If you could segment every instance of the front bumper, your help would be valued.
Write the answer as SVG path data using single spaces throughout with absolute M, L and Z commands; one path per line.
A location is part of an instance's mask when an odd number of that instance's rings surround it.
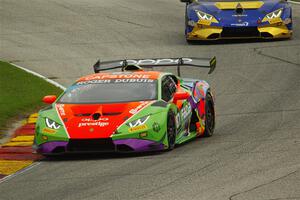
M 208 40 L 229 39 L 233 39 L 252 38 L 273 39 L 286 38 L 290 38 L 292 35 L 292 30 L 289 30 L 287 26 L 283 24 L 278 26 L 279 25 L 270 25 L 254 27 L 224 27 L 210 26 L 202 25 L 196 24 L 198 25 L 195 25 L 191 32 L 187 33 L 187 40 Z
M 113 140 L 111 138 L 107 139 L 85 139 L 71 140 L 68 142 L 61 141 L 57 141 L 47 142 L 37 146 L 37 152 L 41 154 L 48 155 L 54 154 L 75 153 L 80 153 L 103 152 L 134 152 L 157 151 L 162 150 L 165 148 L 163 144 L 149 140 L 137 139 L 127 139 Z

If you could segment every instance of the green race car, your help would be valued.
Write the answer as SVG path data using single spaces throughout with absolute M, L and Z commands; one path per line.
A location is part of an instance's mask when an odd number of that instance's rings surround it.
M 142 69 L 169 66 L 176 66 L 180 75 L 180 66 L 184 65 L 210 68 L 210 73 L 215 69 L 216 59 L 185 58 L 173 59 L 160 59 L 125 60 L 102 62 L 98 61 L 94 66 L 95 74 L 82 77 L 72 85 L 58 98 L 54 96 L 45 96 L 43 101 L 51 105 L 40 111 L 36 126 L 34 146 L 39 153 L 46 155 L 75 152 L 136 152 L 172 149 L 178 144 L 186 142 L 199 136 L 210 136 L 214 133 L 215 119 L 214 99 L 209 85 L 205 80 L 183 79 L 171 73 L 155 71 L 146 71 Z M 121 68 L 122 72 L 104 72 L 102 71 Z

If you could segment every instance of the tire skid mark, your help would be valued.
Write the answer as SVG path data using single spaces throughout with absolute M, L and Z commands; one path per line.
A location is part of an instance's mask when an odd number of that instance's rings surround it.
M 230 113 L 218 114 L 218 117 L 227 116 L 243 115 L 248 115 L 263 114 L 279 113 L 288 112 L 295 112 L 300 111 L 300 109 L 288 109 L 286 110 L 282 110 L 268 111 L 264 111 L 258 112 L 260 111 L 255 112 L 251 112 L 235 113 Z
M 283 179 L 294 174 L 300 170 L 298 169 L 285 175 L 279 177 L 273 180 L 266 183 L 261 184 L 254 187 L 250 189 L 240 192 L 234 194 L 229 197 L 229 200 L 234 200 L 234 198 L 241 194 L 249 192 L 259 188 L 273 183 L 281 179 Z
M 263 53 L 260 49 L 262 48 L 254 48 L 254 52 L 255 52 L 259 55 L 273 59 L 286 63 L 299 67 L 300 67 L 300 64 L 298 63 L 297 63 L 287 60 L 274 56 Z
M 181 179 L 192 176 L 200 171 L 207 169 L 211 166 L 212 166 L 218 161 L 214 161 L 214 162 L 208 164 L 201 168 L 190 172 L 191 173 L 186 173 L 163 185 L 158 185 L 160 186 L 156 187 L 153 189 L 136 197 L 137 199 L 142 198 L 144 198 L 150 195 L 151 197 L 151 193 L 155 192 L 157 193 L 164 188 L 165 188 L 175 183 L 179 180 L 183 180 Z

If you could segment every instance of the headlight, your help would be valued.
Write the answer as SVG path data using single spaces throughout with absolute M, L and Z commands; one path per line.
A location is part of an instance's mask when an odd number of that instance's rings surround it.
M 262 21 L 264 22 L 267 21 L 272 21 L 274 19 L 280 18 L 282 14 L 283 10 L 282 7 L 281 9 L 279 9 L 270 13 L 266 15 Z
M 146 116 L 141 118 L 128 123 L 126 125 L 132 128 L 133 127 L 139 126 L 145 124 L 148 119 L 149 119 L 150 115 L 148 115 Z
M 218 23 L 218 22 L 215 18 L 215 17 L 209 14 L 205 13 L 201 11 L 195 10 L 197 11 L 195 11 L 199 19 L 202 20 L 213 22 Z
M 48 118 L 45 118 L 45 122 L 47 127 L 53 129 L 59 129 L 61 125 L 54 121 Z

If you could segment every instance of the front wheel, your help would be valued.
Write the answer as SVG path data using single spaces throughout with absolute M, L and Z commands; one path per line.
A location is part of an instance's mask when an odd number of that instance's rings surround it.
M 206 97 L 205 112 L 206 110 L 205 117 L 205 128 L 204 135 L 205 137 L 209 137 L 213 135 L 215 127 L 215 115 L 214 104 L 212 96 L 209 94 L 208 93 Z
M 174 149 L 175 145 L 176 137 L 176 129 L 175 114 L 171 111 L 169 111 L 167 119 L 167 132 L 168 146 L 168 150 L 170 150 Z

